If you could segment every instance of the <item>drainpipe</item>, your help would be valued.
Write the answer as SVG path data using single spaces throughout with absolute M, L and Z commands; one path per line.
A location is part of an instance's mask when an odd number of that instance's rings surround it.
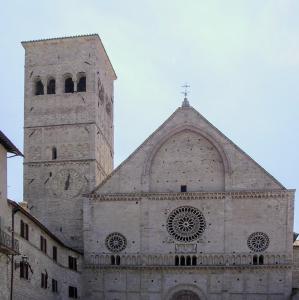
M 12 210 L 12 228 L 11 243 L 13 251 L 14 251 L 15 246 L 14 243 L 14 219 L 15 215 L 19 210 L 19 208 L 18 207 L 14 207 Z M 11 261 L 11 283 L 10 296 L 10 300 L 13 300 L 13 288 L 14 270 L 14 254 L 12 254 Z

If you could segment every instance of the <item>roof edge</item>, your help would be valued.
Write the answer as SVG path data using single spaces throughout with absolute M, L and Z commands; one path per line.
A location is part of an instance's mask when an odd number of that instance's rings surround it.
M 100 36 L 96 33 L 91 33 L 93 34 L 87 34 L 77 35 L 67 36 L 59 37 L 49 38 L 39 39 L 33 40 L 21 41 L 21 43 L 24 47 L 24 44 L 34 43 L 43 42 L 59 40 L 64 39 L 73 39 L 77 38 L 92 37 L 92 36 L 100 38 L 98 37 Z
M 6 150 L 10 153 L 12 153 L 16 155 L 17 156 L 24 156 L 20 150 L 14 145 L 4 133 L 0 130 L 0 144 L 2 144 Z
M 68 246 L 65 244 L 54 234 L 44 225 L 37 219 L 22 207 L 16 202 L 12 200 L 8 199 L 7 200 L 8 204 L 16 208 L 23 214 L 27 217 L 34 223 L 42 230 L 54 240 L 62 246 L 81 255 L 83 255 L 83 253 L 73 248 Z

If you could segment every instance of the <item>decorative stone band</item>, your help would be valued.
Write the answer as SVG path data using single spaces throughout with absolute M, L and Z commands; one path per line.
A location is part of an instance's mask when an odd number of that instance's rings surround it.
M 191 200 L 210 199 L 208 200 L 217 199 L 224 199 L 229 197 L 233 199 L 249 198 L 294 198 L 295 190 L 272 190 L 268 191 L 237 191 L 215 192 L 197 192 L 175 193 L 129 193 L 107 194 L 92 194 L 87 196 L 98 201 L 138 201 L 144 198 L 151 200 Z
M 231 254 L 216 253 L 212 254 L 177 254 L 157 255 L 153 254 L 143 255 L 138 254 L 134 255 L 125 255 L 121 254 L 117 255 L 120 262 L 116 267 L 180 267 L 184 266 L 189 267 L 242 267 L 240 268 L 256 266 L 262 266 L 292 267 L 292 258 L 280 253 L 267 253 L 261 254 L 247 253 Z M 116 256 L 113 254 L 103 254 L 85 253 L 85 267 L 90 268 L 115 267 L 115 264 L 111 264 L 111 258 Z M 190 265 L 187 264 L 188 260 L 190 261 Z M 185 263 L 182 264 L 182 259 Z

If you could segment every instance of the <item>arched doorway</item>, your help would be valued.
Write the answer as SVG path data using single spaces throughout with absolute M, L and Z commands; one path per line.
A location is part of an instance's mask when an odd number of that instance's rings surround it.
M 179 291 L 172 296 L 171 300 L 200 300 L 200 299 L 197 294 L 196 294 L 193 292 L 189 290 L 183 290 Z

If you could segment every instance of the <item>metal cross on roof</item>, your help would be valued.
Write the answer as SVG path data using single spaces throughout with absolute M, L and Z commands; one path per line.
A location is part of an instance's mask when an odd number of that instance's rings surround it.
M 186 83 L 181 87 L 185 89 L 184 90 L 182 93 L 184 96 L 184 100 L 182 104 L 182 107 L 189 107 L 190 105 L 187 97 L 189 92 L 188 89 L 191 86 Z

